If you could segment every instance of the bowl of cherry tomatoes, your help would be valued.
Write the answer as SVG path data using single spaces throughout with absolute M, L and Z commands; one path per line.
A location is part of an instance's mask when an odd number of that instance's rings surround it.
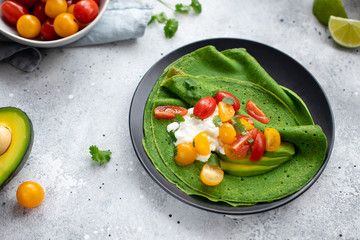
M 25 45 L 46 48 L 63 46 L 71 43 L 86 35 L 91 29 L 100 19 L 104 13 L 110 0 L 0 0 L 1 5 L 0 18 L 0 33 L 12 40 Z

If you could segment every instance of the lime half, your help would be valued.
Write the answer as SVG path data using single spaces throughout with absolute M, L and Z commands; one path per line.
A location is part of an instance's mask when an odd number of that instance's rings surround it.
M 331 15 L 340 17 L 347 18 L 347 15 L 342 3 L 341 0 L 314 0 L 313 5 L 313 14 L 317 17 L 318 21 L 325 25 L 328 25 L 328 22 Z
M 335 42 L 344 47 L 351 48 L 355 48 L 360 47 L 360 21 L 350 19 L 331 16 L 329 21 L 329 25 L 328 25 L 330 33 Z

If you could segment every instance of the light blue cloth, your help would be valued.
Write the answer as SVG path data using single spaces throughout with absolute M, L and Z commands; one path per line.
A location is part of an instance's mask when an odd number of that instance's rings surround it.
M 110 0 L 110 1 L 104 14 L 100 20 L 88 34 L 75 42 L 63 47 L 74 47 L 94 45 L 103 44 L 117 41 L 137 38 L 143 36 L 146 27 L 151 15 L 152 6 L 137 0 Z M 0 34 L 0 61 L 4 61 L 23 71 L 30 72 L 34 71 L 40 63 L 42 58 L 41 53 L 38 49 L 13 42 Z

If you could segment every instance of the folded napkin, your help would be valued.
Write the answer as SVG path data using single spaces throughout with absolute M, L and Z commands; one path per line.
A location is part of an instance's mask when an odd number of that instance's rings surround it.
M 141 37 L 144 33 L 147 24 L 151 15 L 152 6 L 148 4 L 135 0 L 110 0 L 106 10 L 102 17 L 99 21 L 87 35 L 73 43 L 63 47 L 74 47 L 95 45 L 108 43 L 123 40 Z M 0 61 L 4 61 L 23 71 L 30 72 L 34 71 L 40 63 L 42 58 L 41 53 L 37 48 L 23 45 L 12 41 L 0 34 Z

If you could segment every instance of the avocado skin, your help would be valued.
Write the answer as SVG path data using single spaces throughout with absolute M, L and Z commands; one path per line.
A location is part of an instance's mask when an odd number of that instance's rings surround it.
M 17 166 L 15 170 L 11 173 L 3 183 L 0 183 L 0 190 L 2 190 L 6 184 L 10 182 L 17 173 L 21 170 L 28 158 L 32 149 L 34 138 L 34 134 L 33 125 L 30 119 L 27 114 L 20 109 L 19 108 L 11 107 L 2 107 L 4 108 L 0 108 L 0 115 L 2 111 L 7 111 L 14 112 L 12 111 L 18 112 L 18 113 L 23 115 L 27 121 L 30 131 L 30 137 L 28 143 L 27 148 L 23 156 L 22 155 L 22 159 L 20 162 Z M 1 175 L 0 178 L 1 180 Z

